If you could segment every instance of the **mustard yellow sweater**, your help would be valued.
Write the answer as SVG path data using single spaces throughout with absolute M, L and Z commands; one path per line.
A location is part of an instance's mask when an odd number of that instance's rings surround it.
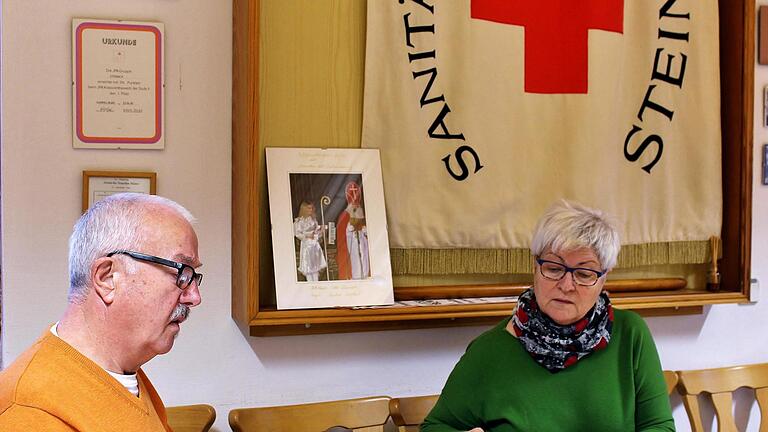
M 172 432 L 166 421 L 165 408 L 159 396 L 147 377 L 140 369 L 137 373 L 140 397 L 134 396 L 99 366 L 46 329 L 45 334 L 7 368 L 0 372 L 0 431 L 7 432 L 52 431 L 114 432 Z

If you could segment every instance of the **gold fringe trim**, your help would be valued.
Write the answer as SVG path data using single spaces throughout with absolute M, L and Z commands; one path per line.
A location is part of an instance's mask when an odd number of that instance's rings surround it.
M 528 249 L 517 248 L 513 249 L 391 249 L 390 253 L 393 275 L 462 274 L 503 274 L 530 273 L 533 268 L 533 259 Z M 709 240 L 623 245 L 618 258 L 617 268 L 629 268 L 649 265 L 672 264 L 696 264 L 709 263 L 711 259 L 710 244 Z

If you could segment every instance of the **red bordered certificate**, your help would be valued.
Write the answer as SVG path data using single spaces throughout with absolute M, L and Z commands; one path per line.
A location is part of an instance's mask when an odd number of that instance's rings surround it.
M 164 148 L 163 127 L 163 62 L 163 39 L 164 25 L 160 23 L 73 19 L 73 147 L 78 148 L 115 148 L 160 149 Z

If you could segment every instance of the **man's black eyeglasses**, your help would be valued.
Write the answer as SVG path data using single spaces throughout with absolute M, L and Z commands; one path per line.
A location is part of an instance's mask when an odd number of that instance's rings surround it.
M 203 278 L 202 274 L 196 272 L 194 268 L 186 264 L 154 256 L 132 251 L 118 250 L 109 253 L 105 256 L 110 257 L 114 255 L 119 254 L 127 255 L 134 259 L 138 260 L 162 265 L 177 269 L 178 272 L 176 280 L 176 285 L 183 290 L 189 287 L 194 280 L 199 288 Z

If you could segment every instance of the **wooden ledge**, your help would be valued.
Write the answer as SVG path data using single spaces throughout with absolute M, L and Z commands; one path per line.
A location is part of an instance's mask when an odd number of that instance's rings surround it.
M 390 330 L 472 325 L 491 325 L 510 315 L 516 302 L 500 303 L 428 306 L 409 306 L 367 309 L 356 309 L 346 308 L 291 310 L 261 309 L 250 322 L 250 336 L 278 336 L 289 335 Z M 626 292 L 619 292 L 612 294 L 612 301 L 617 308 L 634 310 L 644 316 L 657 316 L 695 314 L 701 314 L 705 305 L 728 303 L 748 303 L 746 296 L 738 292 L 711 292 L 704 290 L 685 289 L 676 291 Z
M 532 282 L 527 283 L 507 284 L 469 285 L 402 287 L 394 287 L 395 299 L 399 301 L 406 300 L 440 299 L 515 296 L 519 295 L 531 286 Z M 609 293 L 630 292 L 665 291 L 674 291 L 686 288 L 686 280 L 682 278 L 658 278 L 656 279 L 617 280 L 608 280 L 604 287 Z

